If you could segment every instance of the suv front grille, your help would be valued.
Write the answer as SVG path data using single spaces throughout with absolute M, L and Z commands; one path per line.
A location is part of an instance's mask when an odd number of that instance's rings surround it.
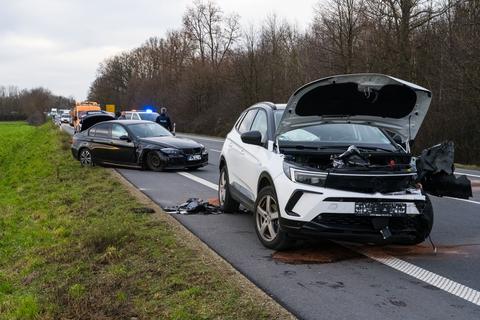
M 352 214 L 323 213 L 317 216 L 313 221 L 313 222 L 321 224 L 332 229 L 352 229 L 370 232 L 377 232 L 374 227 L 372 221 L 374 219 L 378 219 L 378 217 L 371 217 L 359 216 Z M 415 218 L 405 216 L 407 217 L 395 217 L 381 218 L 384 219 L 388 219 L 388 225 L 391 231 L 414 231 L 417 227 L 417 222 Z
M 324 187 L 329 188 L 354 192 L 369 193 L 374 193 L 378 192 L 383 193 L 387 193 L 401 191 L 408 189 L 412 185 L 413 177 L 412 175 L 394 175 L 396 174 L 381 176 L 357 175 L 342 175 L 328 174 Z

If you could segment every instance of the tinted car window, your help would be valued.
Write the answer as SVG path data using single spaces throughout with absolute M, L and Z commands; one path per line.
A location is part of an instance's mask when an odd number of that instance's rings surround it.
M 108 124 L 101 124 L 95 127 L 95 137 L 108 138 L 110 138 L 110 125 Z
M 132 118 L 132 113 L 127 113 L 126 112 L 125 117 L 127 120 L 131 120 Z
M 267 138 L 268 125 L 266 112 L 263 110 L 259 110 L 251 127 L 251 130 L 254 131 L 254 130 L 259 131 L 262 135 L 262 142 L 265 143 Z
M 156 123 L 150 122 L 152 123 L 146 123 L 132 124 L 128 126 L 129 130 L 132 132 L 135 137 L 141 138 L 152 137 L 171 136 L 172 134 L 166 129 L 162 126 Z
M 241 134 L 242 133 L 249 131 L 253 120 L 258 110 L 259 109 L 253 109 L 249 111 L 248 112 L 243 119 L 238 128 L 238 130 Z
M 121 125 L 117 124 L 113 124 L 112 127 L 112 138 L 117 139 L 121 138 L 120 137 L 125 135 L 128 136 L 128 133 L 125 128 Z
M 132 120 L 140 120 L 140 116 L 139 118 L 138 114 L 134 113 L 132 115 Z

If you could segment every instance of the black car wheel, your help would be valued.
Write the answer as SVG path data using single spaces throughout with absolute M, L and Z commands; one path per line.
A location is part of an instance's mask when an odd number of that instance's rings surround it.
M 149 170 L 156 171 L 156 172 L 163 171 L 165 167 L 165 163 L 161 158 L 156 151 L 149 151 L 146 158 L 146 163 Z
M 411 245 L 415 245 L 420 243 L 424 241 L 430 234 L 433 227 L 434 217 L 433 208 L 430 199 L 428 195 L 426 197 L 425 206 L 422 213 L 420 217 L 418 217 L 419 221 L 416 233 L 415 238 L 405 244 Z
M 233 212 L 238 211 L 239 207 L 239 202 L 238 202 L 232 198 L 229 188 L 228 171 L 226 166 L 223 166 L 221 169 L 218 186 L 218 194 L 219 202 L 222 207 L 224 212 Z
M 88 148 L 84 148 L 79 151 L 79 160 L 82 166 L 93 166 L 94 164 L 93 157 L 91 152 Z
M 293 241 L 286 232 L 281 229 L 280 224 L 280 212 L 276 193 L 273 187 L 267 186 L 260 191 L 257 197 L 254 215 L 256 232 L 259 239 L 265 247 L 276 250 L 284 250 L 290 248 L 293 243 Z

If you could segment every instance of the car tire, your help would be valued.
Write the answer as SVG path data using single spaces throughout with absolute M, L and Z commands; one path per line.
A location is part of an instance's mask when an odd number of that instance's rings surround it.
M 146 156 L 146 160 L 147 168 L 152 171 L 159 172 L 163 171 L 165 168 L 165 163 L 161 158 L 156 151 L 149 151 Z
M 418 224 L 418 228 L 414 238 L 412 240 L 401 243 L 401 244 L 412 245 L 416 245 L 423 242 L 430 234 L 433 227 L 434 217 L 433 207 L 430 200 L 429 196 L 425 195 L 426 199 L 425 206 L 421 215 L 418 219 L 419 219 Z
M 239 202 L 232 198 L 229 185 L 228 170 L 226 165 L 221 168 L 218 186 L 218 195 L 220 206 L 223 206 L 223 211 L 229 213 L 238 211 L 239 207 Z
M 91 167 L 95 165 L 93 157 L 91 150 L 87 148 L 83 148 L 79 150 L 79 152 L 78 157 L 81 165 L 85 167 Z
M 276 193 L 273 187 L 267 186 L 260 191 L 257 197 L 255 204 L 254 216 L 256 233 L 261 243 L 266 247 L 275 250 L 284 250 L 290 248 L 294 242 L 280 226 L 280 211 L 278 205 L 278 201 Z

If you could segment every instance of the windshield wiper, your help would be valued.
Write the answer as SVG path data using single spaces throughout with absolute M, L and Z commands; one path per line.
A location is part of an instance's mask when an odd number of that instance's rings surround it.
M 398 151 L 398 148 L 397 148 L 394 150 L 378 147 L 374 147 L 362 146 L 359 147 L 357 146 L 358 149 L 369 150 L 384 151 L 391 152 Z

